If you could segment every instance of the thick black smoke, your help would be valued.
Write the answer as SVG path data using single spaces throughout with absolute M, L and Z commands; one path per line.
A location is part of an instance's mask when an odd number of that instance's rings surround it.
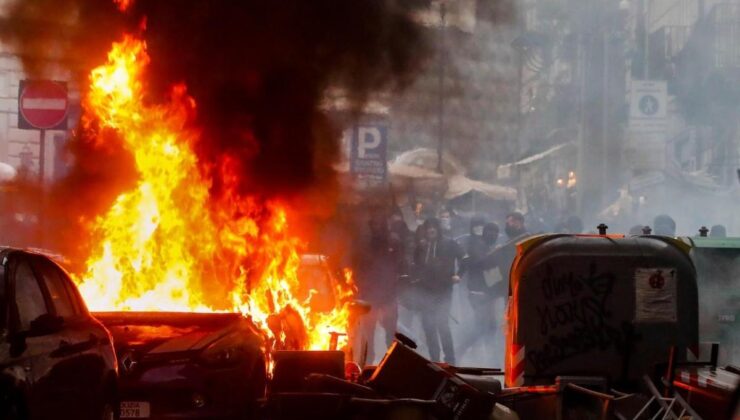
M 133 19 L 118 12 L 117 6 L 112 1 L 50 0 L 14 0 L 4 2 L 3 14 L 0 20 L 0 36 L 4 42 L 13 46 L 16 54 L 22 58 L 26 73 L 34 77 L 60 77 L 50 73 L 58 64 L 70 71 L 81 81 L 89 70 L 105 62 L 106 53 L 110 48 L 112 41 L 124 31 L 126 27 L 132 27 Z
M 205 130 L 199 155 L 207 161 L 215 163 L 223 152 L 238 157 L 244 172 L 242 187 L 248 192 L 277 193 L 294 192 L 323 181 L 331 172 L 329 168 L 336 154 L 336 134 L 328 124 L 320 105 L 326 89 L 331 86 L 343 86 L 359 104 L 369 92 L 384 87 L 390 82 L 407 80 L 416 71 L 422 37 L 408 15 L 412 8 L 407 1 L 352 0 L 214 1 L 188 0 L 183 1 L 147 1 L 136 3 L 132 12 L 147 19 L 146 39 L 153 59 L 152 78 L 156 86 L 165 89 L 173 82 L 184 81 L 198 104 L 198 125 Z

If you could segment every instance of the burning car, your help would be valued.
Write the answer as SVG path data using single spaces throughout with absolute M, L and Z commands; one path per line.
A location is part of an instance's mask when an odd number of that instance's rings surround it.
M 108 328 L 113 336 L 119 361 L 121 406 L 121 418 L 244 418 L 250 415 L 265 392 L 267 378 L 265 349 L 287 348 L 300 349 L 307 333 L 296 311 L 286 311 L 272 315 L 268 323 L 273 331 L 273 339 L 265 340 L 265 331 L 261 330 L 247 317 L 239 313 L 229 312 L 218 313 L 133 311 L 96 312 L 95 316 Z M 341 298 L 338 280 L 324 256 L 312 254 L 301 255 L 297 271 L 301 287 L 295 296 L 318 314 L 330 314 Z M 336 348 L 338 339 L 335 333 L 333 343 L 329 336 L 330 344 Z
M 221 313 L 116 311 L 112 312 L 96 312 L 95 316 L 109 329 L 114 338 L 120 373 L 121 418 L 245 418 L 255 409 L 258 399 L 264 396 L 267 380 L 264 348 L 300 348 L 306 332 L 296 312 L 290 311 L 271 317 L 270 325 L 276 335 L 285 337 L 282 341 L 266 343 L 264 333 L 248 318 L 238 313 L 229 312 Z M 301 286 L 296 296 L 315 312 L 321 314 L 331 313 L 341 298 L 339 281 L 331 269 L 325 256 L 313 254 L 301 255 L 297 273 Z M 335 334 L 330 344 L 336 348 L 338 339 Z
M 0 253 L 0 334 L 3 338 L 0 348 L 0 419 L 47 418 L 114 419 L 117 409 L 117 366 L 110 333 L 90 315 L 84 302 L 66 272 L 48 258 L 39 254 L 4 248 Z
M 120 373 L 121 418 L 205 418 L 209 419 L 244 418 L 255 408 L 256 400 L 264 396 L 266 374 L 262 335 L 246 317 L 236 313 L 112 312 L 102 312 L 94 314 L 112 333 L 119 359 Z

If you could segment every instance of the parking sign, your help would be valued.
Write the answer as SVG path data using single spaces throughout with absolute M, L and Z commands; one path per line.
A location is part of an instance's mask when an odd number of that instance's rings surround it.
M 387 174 L 387 127 L 380 125 L 357 125 L 352 128 L 350 163 L 350 171 L 360 179 L 365 181 L 369 184 L 379 184 L 385 181 Z

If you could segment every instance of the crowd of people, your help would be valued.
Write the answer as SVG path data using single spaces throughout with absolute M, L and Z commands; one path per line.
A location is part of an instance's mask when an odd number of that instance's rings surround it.
M 474 216 L 469 221 L 467 233 L 454 235 L 449 211 L 444 210 L 433 217 L 426 217 L 413 232 L 404 220 L 398 217 L 371 216 L 368 224 L 369 238 L 359 239 L 352 263 L 356 276 L 360 298 L 370 304 L 372 309 L 363 317 L 360 336 L 364 342 L 360 359 L 369 363 L 377 362 L 374 341 L 378 327 L 383 329 L 384 345 L 390 345 L 397 331 L 408 333 L 418 340 L 431 360 L 454 364 L 474 349 L 483 354 L 503 351 L 502 334 L 506 299 L 509 294 L 509 272 L 516 253 L 516 244 L 530 235 L 525 223 L 525 218 L 520 212 L 511 212 L 506 216 L 501 236 L 498 224 L 481 216 Z M 631 229 L 630 234 L 650 234 L 676 236 L 676 224 L 668 215 L 660 215 L 653 220 L 653 227 L 637 225 Z M 559 233 L 581 233 L 585 230 L 579 217 L 572 216 L 565 219 L 552 230 Z M 458 301 L 467 315 L 462 321 L 455 318 L 451 310 L 454 289 L 458 289 Z M 727 233 L 720 224 L 711 228 L 711 236 L 723 236 Z M 423 337 L 412 332 L 415 319 L 419 319 Z M 494 361 L 502 361 L 503 355 L 498 354 Z M 453 334 L 451 322 L 457 326 Z
M 363 318 L 362 335 L 367 344 L 362 358 L 370 362 L 375 360 L 373 340 L 378 325 L 384 330 L 385 344 L 390 345 L 400 324 L 409 329 L 415 317 L 419 317 L 426 350 L 431 360 L 457 363 L 456 355 L 478 345 L 489 346 L 503 314 L 493 314 L 495 300 L 503 301 L 508 294 L 508 282 L 509 270 L 516 253 L 515 243 L 527 236 L 524 215 L 513 211 L 505 219 L 505 240 L 499 240 L 499 225 L 482 217 L 474 217 L 470 220 L 468 233 L 453 239 L 447 217 L 429 217 L 414 231 L 409 230 L 404 220 L 387 220 L 379 216 L 371 217 L 368 226 L 369 236 L 356 254 L 353 263 L 361 298 L 369 303 L 373 309 Z M 455 345 L 450 325 L 451 320 L 455 321 L 451 314 L 453 288 L 461 283 L 467 295 L 467 303 L 471 310 L 475 328 L 466 329 L 466 335 Z M 399 305 L 403 310 L 399 320 Z

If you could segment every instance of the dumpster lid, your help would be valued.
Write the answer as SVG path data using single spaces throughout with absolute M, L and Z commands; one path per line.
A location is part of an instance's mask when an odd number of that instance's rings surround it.
M 728 237 L 724 238 L 710 237 L 688 237 L 684 240 L 696 248 L 715 248 L 730 249 L 735 248 L 740 249 L 740 237 Z

